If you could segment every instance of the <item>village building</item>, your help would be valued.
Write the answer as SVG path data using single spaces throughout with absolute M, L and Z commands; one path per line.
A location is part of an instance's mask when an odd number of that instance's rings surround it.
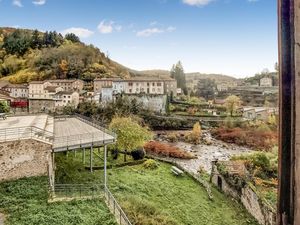
M 268 121 L 269 117 L 272 116 L 277 116 L 278 114 L 278 108 L 262 107 L 244 107 L 242 110 L 243 114 L 243 118 L 249 120 L 257 120 Z
M 10 97 L 17 98 L 28 98 L 28 94 L 29 90 L 28 89 L 28 85 L 26 84 L 11 84 L 9 83 L 1 87 L 1 89 L 8 92 L 10 96 Z
M 79 93 L 75 90 L 70 90 L 66 91 L 64 87 L 54 85 L 48 81 L 34 81 L 29 83 L 29 112 L 32 113 L 49 112 L 53 112 L 58 108 L 56 107 L 61 107 L 69 105 L 77 107 L 79 103 Z
M 271 78 L 267 77 L 264 77 L 260 79 L 260 86 L 263 87 L 272 87 L 273 86 L 273 82 Z
M 82 80 L 76 79 L 58 79 L 56 80 L 48 80 L 53 86 L 57 86 L 62 87 L 64 91 L 76 91 L 80 92 L 82 91 L 84 86 L 84 82 Z

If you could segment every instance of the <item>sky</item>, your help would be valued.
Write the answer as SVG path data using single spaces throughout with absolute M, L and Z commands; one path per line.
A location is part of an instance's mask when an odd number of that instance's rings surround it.
M 186 72 L 218 73 L 240 77 L 252 76 L 266 68 L 273 72 L 277 58 L 277 1 L 273 0 L 0 0 L 0 26 L 36 29 L 43 31 L 55 30 L 64 34 L 72 32 L 78 35 L 83 42 L 97 46 L 102 51 L 109 54 L 110 58 L 130 68 L 138 70 L 161 69 L 169 70 L 180 59 Z

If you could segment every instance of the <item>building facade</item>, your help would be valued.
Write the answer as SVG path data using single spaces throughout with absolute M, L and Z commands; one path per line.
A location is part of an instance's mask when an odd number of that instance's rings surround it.
M 29 94 L 28 95 L 29 91 L 28 86 L 27 84 L 8 84 L 4 86 L 1 89 L 8 92 L 11 97 L 16 98 L 28 98 Z
M 273 85 L 272 79 L 268 77 L 263 77 L 265 78 L 261 78 L 260 81 L 260 86 L 263 87 L 272 87 Z
M 84 82 L 82 80 L 76 79 L 58 79 L 56 80 L 48 80 L 53 86 L 57 86 L 62 87 L 64 91 L 78 91 L 78 92 L 82 91 L 84 86 Z

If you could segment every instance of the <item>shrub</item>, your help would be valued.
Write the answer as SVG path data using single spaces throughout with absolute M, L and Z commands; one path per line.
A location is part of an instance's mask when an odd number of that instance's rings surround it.
M 170 142 L 177 142 L 178 140 L 176 133 L 171 133 L 167 135 L 167 140 Z
M 111 152 L 112 158 L 115 160 L 117 160 L 119 156 L 119 151 L 116 149 L 112 149 Z
M 147 153 L 166 157 L 170 157 L 186 159 L 191 159 L 195 157 L 189 153 L 171 145 L 162 143 L 156 141 L 152 141 L 147 143 L 146 143 L 144 147 L 146 152 Z
M 201 127 L 199 122 L 198 122 L 194 124 L 192 132 L 186 136 L 186 141 L 191 143 L 194 144 L 200 144 L 200 138 L 202 134 Z
M 141 147 L 137 149 L 132 151 L 131 153 L 131 157 L 132 156 L 134 160 L 139 160 L 144 158 L 146 154 L 144 149 Z
M 254 128 L 248 128 L 244 129 L 240 128 L 226 128 L 222 127 L 224 128 L 218 128 L 212 131 L 212 135 L 216 138 L 228 143 L 234 143 L 238 145 L 247 146 L 251 148 L 264 150 L 265 151 L 270 151 L 278 142 L 278 135 L 276 131 L 261 131 Z
M 149 159 L 143 163 L 143 167 L 146 169 L 150 169 L 153 170 L 158 168 L 159 164 L 159 163 L 152 159 Z

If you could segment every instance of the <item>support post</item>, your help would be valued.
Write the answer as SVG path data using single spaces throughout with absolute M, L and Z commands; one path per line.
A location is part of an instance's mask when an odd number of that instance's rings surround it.
M 86 162 L 85 155 L 85 148 L 83 148 L 82 155 L 82 161 L 85 166 L 85 160 Z
M 93 172 L 93 166 L 92 162 L 93 160 L 93 144 L 90 149 L 90 172 Z
M 107 185 L 107 147 L 105 144 L 104 149 L 104 186 L 106 189 Z

